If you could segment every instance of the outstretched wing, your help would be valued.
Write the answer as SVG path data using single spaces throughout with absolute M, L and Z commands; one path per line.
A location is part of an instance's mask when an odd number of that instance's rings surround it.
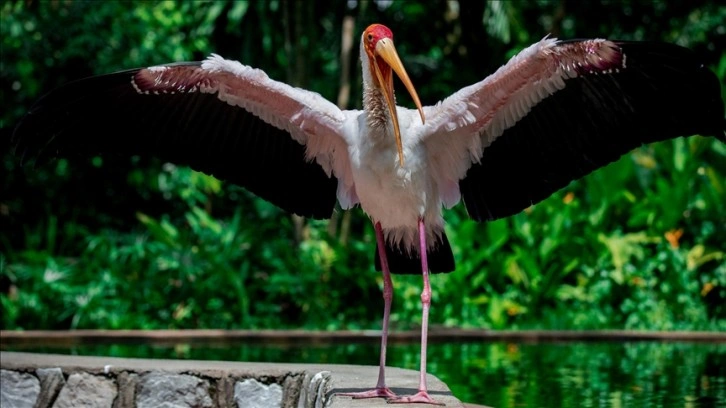
M 345 130 L 349 131 L 351 112 L 344 112 L 317 94 L 272 80 L 262 71 L 213 55 L 203 62 L 180 63 L 126 71 L 79 80 L 52 91 L 37 102 L 17 127 L 14 136 L 17 152 L 25 157 L 34 156 L 41 160 L 61 154 L 126 154 L 151 155 L 210 174 L 242 186 L 259 196 L 288 211 L 304 216 L 323 218 L 330 216 L 335 205 L 339 178 L 347 177 L 347 148 Z
M 560 42 L 553 39 L 544 39 L 521 52 L 495 73 L 481 82 L 461 90 L 427 112 L 431 127 L 424 138 L 430 152 L 437 155 L 435 173 L 442 183 L 457 183 L 470 216 L 477 220 L 492 220 L 514 214 L 544 199 L 571 182 L 613 161 L 634 148 L 645 143 L 698 134 L 724 138 L 725 120 L 719 82 L 715 75 L 700 63 L 693 52 L 685 48 L 670 44 L 584 40 Z

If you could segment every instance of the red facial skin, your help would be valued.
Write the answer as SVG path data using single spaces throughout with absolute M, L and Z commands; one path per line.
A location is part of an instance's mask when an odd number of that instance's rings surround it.
M 389 28 L 381 24 L 372 24 L 364 31 L 365 45 L 365 49 L 371 63 L 376 62 L 383 78 L 387 80 L 392 77 L 391 67 L 386 62 L 381 59 L 377 59 L 376 56 L 375 49 L 377 44 L 381 39 L 386 38 L 393 40 L 393 33 Z M 373 78 L 374 82 L 377 83 L 377 79 L 374 74 Z M 386 86 L 383 84 L 376 84 L 381 87 Z M 371 72 L 374 72 L 374 67 L 371 67 Z

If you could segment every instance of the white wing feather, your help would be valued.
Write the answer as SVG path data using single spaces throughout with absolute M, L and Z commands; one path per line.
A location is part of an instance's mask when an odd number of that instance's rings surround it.
M 270 79 L 264 71 L 244 65 L 237 61 L 227 60 L 216 54 L 211 54 L 202 64 L 198 72 L 194 73 L 197 89 L 177 87 L 179 92 L 199 92 L 216 94 L 219 99 L 229 104 L 246 110 L 267 123 L 289 133 L 294 140 L 306 147 L 306 160 L 315 160 L 328 175 L 334 175 L 338 180 L 338 194 L 342 201 L 349 201 L 351 206 L 356 203 L 353 183 L 349 165 L 348 146 L 357 136 L 357 118 L 361 111 L 343 111 L 319 94 Z M 147 68 L 145 75 L 150 76 L 149 81 L 167 90 L 174 87 L 173 79 L 165 78 L 165 72 L 169 67 L 162 66 Z M 285 163 L 279 163 L 284 169 Z
M 435 106 L 425 108 L 427 123 L 421 134 L 421 142 L 426 144 L 432 164 L 432 172 L 440 184 L 449 186 L 458 193 L 458 181 L 463 178 L 471 164 L 480 161 L 483 150 L 505 131 L 526 115 L 532 107 L 550 95 L 565 87 L 565 80 L 580 75 L 584 72 L 596 72 L 624 62 L 620 60 L 619 48 L 612 42 L 605 40 L 592 40 L 568 47 L 559 47 L 556 39 L 545 38 L 520 52 L 506 64 L 484 80 L 460 90 Z M 447 206 L 455 204 L 459 197 L 455 194 L 444 201 Z

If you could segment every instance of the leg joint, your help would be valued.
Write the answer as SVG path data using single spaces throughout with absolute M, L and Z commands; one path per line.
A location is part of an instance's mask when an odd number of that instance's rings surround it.
M 430 304 L 431 302 L 432 295 L 431 291 L 424 290 L 421 294 L 421 300 L 423 304 Z

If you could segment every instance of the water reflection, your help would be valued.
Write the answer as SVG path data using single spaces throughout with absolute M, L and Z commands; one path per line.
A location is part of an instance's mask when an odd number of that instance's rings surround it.
M 431 359 L 438 365 L 431 369 L 452 388 L 453 393 L 468 401 L 499 407 L 704 407 L 726 406 L 726 346 L 715 344 L 639 343 L 626 343 L 507 344 L 503 343 L 446 345 Z
M 554 343 L 467 342 L 463 343 L 434 343 L 429 346 L 429 371 L 448 384 L 454 394 L 463 401 L 496 407 L 726 407 L 726 344 L 641 342 L 619 343 L 570 342 Z M 66 348 L 35 348 L 31 351 L 86 355 L 102 355 L 147 358 L 177 358 L 210 360 L 353 364 L 377 364 L 378 346 L 374 344 L 280 345 L 225 343 L 213 345 L 188 345 L 162 346 L 131 344 L 82 345 Z M 419 344 L 391 344 L 388 355 L 390 365 L 418 370 Z

